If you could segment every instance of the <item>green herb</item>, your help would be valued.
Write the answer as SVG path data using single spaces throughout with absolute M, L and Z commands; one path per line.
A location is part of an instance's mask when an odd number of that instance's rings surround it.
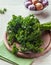
M 51 30 L 51 22 L 48 22 L 46 23 L 40 25 L 41 30 Z
M 23 47 L 22 46 L 21 51 L 24 52 L 28 51 L 28 49 Z
M 7 10 L 5 7 L 4 9 L 0 9 L 0 14 L 5 14 L 5 13 Z
M 42 30 L 50 30 L 51 28 L 51 21 L 50 23 L 40 24 L 39 20 L 37 18 L 36 19 L 34 15 L 30 15 L 26 17 L 18 16 L 13 15 L 12 18 L 8 24 L 7 29 L 8 39 L 9 45 L 11 42 L 11 46 L 13 42 L 19 42 L 17 43 L 21 44 L 22 48 L 21 47 L 21 51 L 25 52 L 26 51 L 39 52 L 43 51 L 41 50 L 43 49 L 39 47 L 44 43 L 41 42 L 43 42 L 41 38 Z M 15 51 L 13 52 L 16 52 L 15 47 L 14 49 Z
M 8 10 L 5 8 L 2 10 L 6 12 Z
M 15 43 L 13 44 L 12 53 L 15 54 L 17 53 L 19 49 L 17 48 Z
M 9 45 L 12 45 L 16 38 L 15 39 L 15 34 L 13 33 L 8 33 L 8 36 L 7 37 Z

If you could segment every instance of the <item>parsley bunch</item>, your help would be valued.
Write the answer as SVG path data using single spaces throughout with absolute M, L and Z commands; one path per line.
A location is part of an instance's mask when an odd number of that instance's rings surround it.
M 47 30 L 48 27 L 48 30 L 51 29 L 51 23 L 49 24 L 48 22 L 47 24 L 40 24 L 39 20 L 37 18 L 34 17 L 34 15 L 30 15 L 26 17 L 22 17 L 22 16 L 16 16 L 14 15 L 12 16 L 12 18 L 8 24 L 8 26 L 7 26 L 7 34 L 9 35 L 7 37 L 9 45 L 13 45 L 14 44 L 14 42 L 18 42 L 21 45 L 21 48 L 20 49 L 22 52 L 31 51 L 31 52 L 36 52 L 37 53 L 37 52 L 41 52 L 42 51 L 42 48 L 39 47 L 41 46 L 43 41 L 42 40 L 41 38 L 42 31 L 44 29 L 44 30 Z M 50 26 L 49 25 L 50 25 Z M 49 27 L 48 26 L 49 26 Z M 14 48 L 13 48 L 14 49 Z

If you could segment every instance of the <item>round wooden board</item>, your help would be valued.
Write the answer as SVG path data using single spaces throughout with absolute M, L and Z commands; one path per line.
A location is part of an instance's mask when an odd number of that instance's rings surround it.
M 34 52 L 30 53 L 26 54 L 26 53 L 19 52 L 15 55 L 17 56 L 25 58 L 36 58 L 41 56 L 47 53 L 51 48 L 51 33 L 47 32 L 45 32 L 44 34 L 43 32 L 42 38 L 44 43 L 43 44 L 41 47 L 42 48 L 44 48 L 44 51 L 40 53 L 32 53 Z M 12 47 L 8 45 L 7 36 L 7 34 L 5 32 L 4 39 L 4 43 L 7 49 L 11 52 L 12 51 Z M 16 43 L 18 47 L 21 46 L 17 44 L 19 43 Z

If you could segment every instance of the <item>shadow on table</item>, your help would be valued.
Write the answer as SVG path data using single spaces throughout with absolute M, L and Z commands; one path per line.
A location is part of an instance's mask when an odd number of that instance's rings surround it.
M 47 11 L 45 11 L 40 14 L 36 14 L 36 16 L 42 19 L 45 19 L 50 17 L 51 16 L 49 12 Z

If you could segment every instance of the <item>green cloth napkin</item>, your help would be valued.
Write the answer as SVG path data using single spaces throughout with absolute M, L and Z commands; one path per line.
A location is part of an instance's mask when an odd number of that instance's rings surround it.
M 5 61 L 13 64 L 14 65 L 31 65 L 31 64 L 33 61 L 33 59 L 26 59 L 17 57 L 8 51 L 5 46 L 3 41 L 1 42 L 0 43 L 0 59 L 4 60 Z

